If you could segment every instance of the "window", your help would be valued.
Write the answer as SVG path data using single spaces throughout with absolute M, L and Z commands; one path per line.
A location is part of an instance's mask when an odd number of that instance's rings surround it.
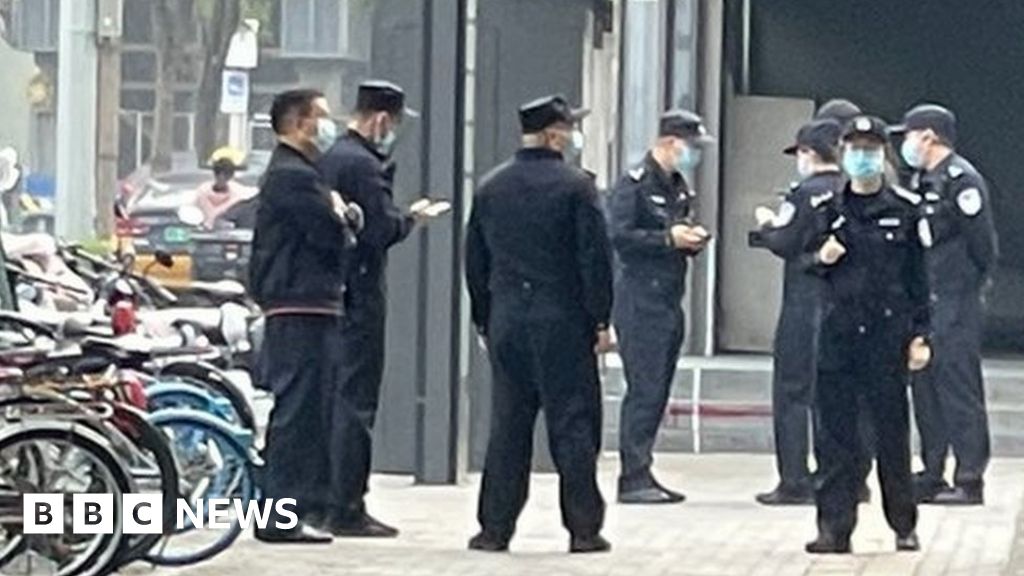
M 281 11 L 281 52 L 284 57 L 342 57 L 348 54 L 349 0 L 282 0 Z
M 12 29 L 12 45 L 21 50 L 37 52 L 54 52 L 58 49 L 59 37 L 59 0 L 14 0 L 12 15 L 13 24 Z

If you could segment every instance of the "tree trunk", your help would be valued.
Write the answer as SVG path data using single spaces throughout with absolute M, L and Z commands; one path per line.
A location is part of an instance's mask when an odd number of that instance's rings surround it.
M 183 39 L 184 31 L 180 26 L 191 19 L 181 14 L 185 7 L 181 0 L 156 0 L 153 5 L 153 26 L 157 51 L 157 71 L 155 87 L 154 125 L 151 140 L 151 153 L 150 158 L 153 174 L 171 170 L 174 139 L 174 87 L 186 47 Z
M 197 93 L 196 112 L 195 148 L 201 162 L 205 161 L 215 149 L 225 143 L 219 138 L 222 131 L 217 129 L 223 120 L 220 116 L 220 93 L 225 62 L 231 39 L 241 21 L 241 0 L 222 0 L 215 3 L 210 19 L 203 19 L 201 29 L 202 58 L 199 89 Z

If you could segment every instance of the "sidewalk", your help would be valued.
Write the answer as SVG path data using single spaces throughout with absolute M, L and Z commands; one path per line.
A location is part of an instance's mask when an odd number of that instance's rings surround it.
M 753 502 L 754 493 L 770 488 L 774 479 L 773 458 L 765 455 L 713 455 L 663 455 L 657 463 L 662 481 L 687 493 L 689 502 L 675 507 L 624 507 L 609 503 L 606 534 L 615 547 L 610 555 L 580 556 L 565 555 L 568 537 L 559 524 L 556 477 L 535 475 L 531 497 L 510 554 L 492 555 L 465 551 L 466 540 L 475 532 L 475 503 L 479 477 L 459 487 L 421 487 L 402 477 L 376 477 L 369 507 L 377 516 L 400 527 L 404 534 L 396 541 L 343 540 L 326 547 L 266 546 L 245 536 L 230 550 L 207 564 L 185 569 L 156 571 L 157 576 L 364 575 L 536 576 L 589 575 L 653 576 L 658 575 L 910 575 L 966 575 L 1024 574 L 1024 558 L 1012 554 L 1024 488 L 1024 460 L 1000 459 L 991 465 L 985 508 L 921 508 L 919 530 L 924 550 L 918 554 L 894 554 L 893 537 L 883 520 L 878 490 L 873 481 L 874 503 L 860 508 L 861 521 L 853 540 L 855 555 L 843 557 L 815 557 L 803 553 L 803 543 L 814 536 L 814 507 L 764 509 Z M 617 461 L 610 457 L 602 462 L 602 485 L 607 499 L 612 500 Z M 125 574 L 155 574 L 144 568 L 130 568 Z M 1018 544 L 1024 557 L 1024 538 Z

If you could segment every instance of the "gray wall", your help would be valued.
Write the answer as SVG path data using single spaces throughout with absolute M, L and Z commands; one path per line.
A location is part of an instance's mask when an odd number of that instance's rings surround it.
M 726 128 L 722 160 L 728 168 L 724 174 L 722 194 L 722 233 L 720 237 L 718 344 L 724 350 L 761 352 L 771 350 L 778 311 L 781 300 L 782 262 L 766 250 L 752 250 L 747 245 L 747 232 L 754 228 L 753 211 L 757 205 L 779 206 L 781 194 L 788 190 L 788 183 L 795 178 L 795 161 L 780 151 L 792 143 L 796 130 L 813 115 L 814 105 L 810 100 L 740 96 L 727 101 Z

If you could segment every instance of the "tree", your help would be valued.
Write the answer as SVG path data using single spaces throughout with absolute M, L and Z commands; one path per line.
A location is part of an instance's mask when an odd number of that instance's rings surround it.
M 220 94 L 224 64 L 233 34 L 238 30 L 243 17 L 258 19 L 261 23 L 261 38 L 272 31 L 273 15 L 279 0 L 154 0 L 154 26 L 158 56 L 158 73 L 155 128 L 152 162 L 155 170 L 168 169 L 173 145 L 174 84 L 176 79 L 184 76 L 198 79 L 195 103 L 195 138 L 193 144 L 200 162 L 208 157 L 226 138 L 225 120 L 219 112 Z
M 220 92 L 225 61 L 232 36 L 238 29 L 242 17 L 241 0 L 198 0 L 196 5 L 200 32 L 199 81 L 196 104 L 196 125 L 194 146 L 201 161 L 208 158 L 221 140 L 220 135 L 224 133 L 223 124 L 219 116 Z
M 152 140 L 150 161 L 154 172 L 162 172 L 171 169 L 173 147 L 175 83 L 183 76 L 187 76 L 187 68 L 189 64 L 188 51 L 195 28 L 194 10 L 196 0 L 153 0 L 153 10 L 152 19 L 157 57 L 157 69 L 155 90 L 154 129 Z

